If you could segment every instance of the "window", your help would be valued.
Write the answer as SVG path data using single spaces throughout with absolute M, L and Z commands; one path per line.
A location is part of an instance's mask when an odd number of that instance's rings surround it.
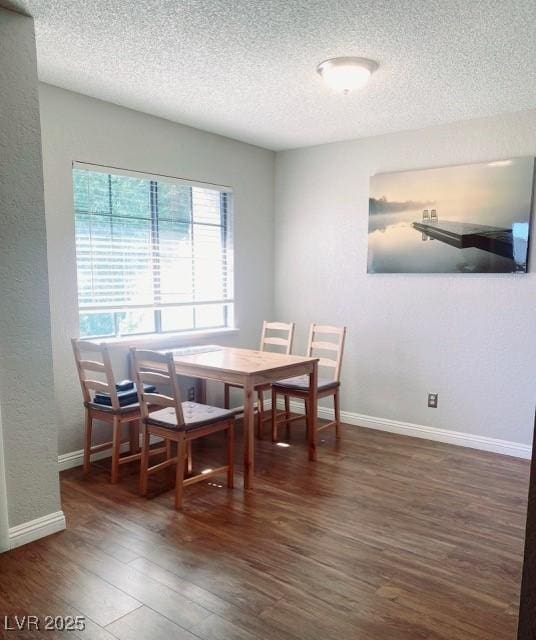
M 76 163 L 73 168 L 73 180 L 80 329 L 81 337 L 97 337 L 158 333 L 229 327 L 233 326 L 232 196 L 229 190 L 163 177 L 105 169 Z

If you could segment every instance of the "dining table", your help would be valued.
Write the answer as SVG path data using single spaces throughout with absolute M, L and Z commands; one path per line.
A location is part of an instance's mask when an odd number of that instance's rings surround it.
M 198 402 L 206 403 L 206 381 L 211 380 L 236 385 L 243 388 L 244 489 L 254 489 L 254 462 L 255 444 L 254 427 L 255 405 L 255 390 L 257 386 L 292 377 L 305 375 L 309 376 L 309 396 L 308 400 L 310 408 L 307 415 L 309 459 L 316 460 L 315 439 L 318 373 L 318 358 L 215 345 L 201 345 L 172 350 L 177 375 L 198 379 L 199 383 L 196 398 Z

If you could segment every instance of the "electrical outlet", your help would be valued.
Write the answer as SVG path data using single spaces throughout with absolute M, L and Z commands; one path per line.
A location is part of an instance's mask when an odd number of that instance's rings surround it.
M 428 407 L 431 408 L 437 408 L 438 404 L 438 394 L 436 393 L 429 393 L 428 396 Z
M 188 401 L 193 402 L 195 402 L 195 386 L 191 385 L 192 386 L 188 387 L 187 398 L 188 396 Z

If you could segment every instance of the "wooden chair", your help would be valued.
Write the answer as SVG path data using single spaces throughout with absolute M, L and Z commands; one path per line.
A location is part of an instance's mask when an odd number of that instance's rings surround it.
M 295 323 L 271 322 L 264 321 L 262 331 L 259 350 L 263 351 L 276 350 L 287 355 L 291 354 L 295 325 Z M 264 421 L 266 421 L 264 409 L 264 393 L 270 389 L 271 385 L 268 383 L 256 387 L 257 397 L 257 411 L 258 415 L 257 436 L 262 439 Z M 239 385 L 225 383 L 224 388 L 224 408 L 230 409 L 230 388 L 243 388 Z M 273 331 L 279 334 L 280 335 L 273 335 Z M 286 410 L 289 411 L 289 404 Z
M 346 327 L 339 328 L 332 326 L 312 324 L 310 329 L 307 353 L 307 357 L 319 357 L 319 370 L 328 369 L 328 374 L 324 377 L 318 376 L 318 399 L 333 395 L 334 409 L 334 420 L 316 427 L 316 432 L 334 426 L 336 430 L 336 438 L 340 440 L 340 403 L 339 398 L 340 374 L 346 331 Z M 304 418 L 300 415 L 290 417 L 288 407 L 289 399 L 292 397 L 304 400 L 306 419 L 311 408 L 308 404 L 309 376 L 300 376 L 282 380 L 272 384 L 272 441 L 277 442 L 279 424 L 285 424 L 287 428 L 287 437 L 290 437 L 290 422 Z M 285 399 L 285 412 L 277 412 L 277 401 L 278 395 L 283 395 Z M 313 438 L 317 437 L 315 432 Z
M 233 459 L 234 415 L 232 411 L 193 402 L 182 402 L 173 360 L 173 354 L 131 348 L 132 363 L 139 397 L 144 433 L 140 481 L 140 491 L 142 495 L 147 495 L 149 475 L 176 464 L 175 509 L 181 509 L 184 487 L 222 473 L 226 472 L 228 488 L 233 488 Z M 227 465 L 208 470 L 185 479 L 185 463 L 190 445 L 193 440 L 222 431 L 226 432 Z M 149 442 L 152 435 L 164 438 L 167 444 L 168 455 L 165 461 L 150 467 L 148 451 Z M 169 389 L 169 394 L 144 392 L 143 382 Z M 171 456 L 171 443 L 176 443 L 177 452 L 176 456 Z
M 116 483 L 119 477 L 119 465 L 142 459 L 139 443 L 139 431 L 141 415 L 138 400 L 125 406 L 120 406 L 116 386 L 116 382 L 107 345 L 73 338 L 71 341 L 84 401 L 85 415 L 84 456 L 83 466 L 85 474 L 89 472 L 92 454 L 109 449 L 112 451 L 111 482 Z M 93 420 L 99 420 L 112 425 L 112 440 L 95 446 L 92 445 Z M 130 450 L 129 455 L 121 456 L 121 432 L 123 424 L 128 424 L 129 430 Z M 110 397 L 111 406 L 94 402 L 94 392 L 105 393 Z M 82 353 L 88 353 L 92 359 L 82 359 Z M 161 453 L 162 449 L 155 449 L 150 453 Z M 87 372 L 92 372 L 93 377 L 89 378 Z M 100 380 L 95 379 L 100 376 Z

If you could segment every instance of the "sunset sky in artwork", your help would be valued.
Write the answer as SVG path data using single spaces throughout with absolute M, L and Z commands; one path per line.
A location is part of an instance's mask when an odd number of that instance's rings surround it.
M 398 209 L 405 219 L 411 210 L 421 215 L 424 208 L 436 208 L 440 219 L 510 227 L 513 221 L 527 221 L 530 207 L 533 164 L 530 158 L 518 158 L 510 160 L 415 171 L 381 174 L 371 177 L 370 198 L 385 198 L 388 203 L 398 203 Z M 407 202 L 409 206 L 402 208 L 401 203 Z

